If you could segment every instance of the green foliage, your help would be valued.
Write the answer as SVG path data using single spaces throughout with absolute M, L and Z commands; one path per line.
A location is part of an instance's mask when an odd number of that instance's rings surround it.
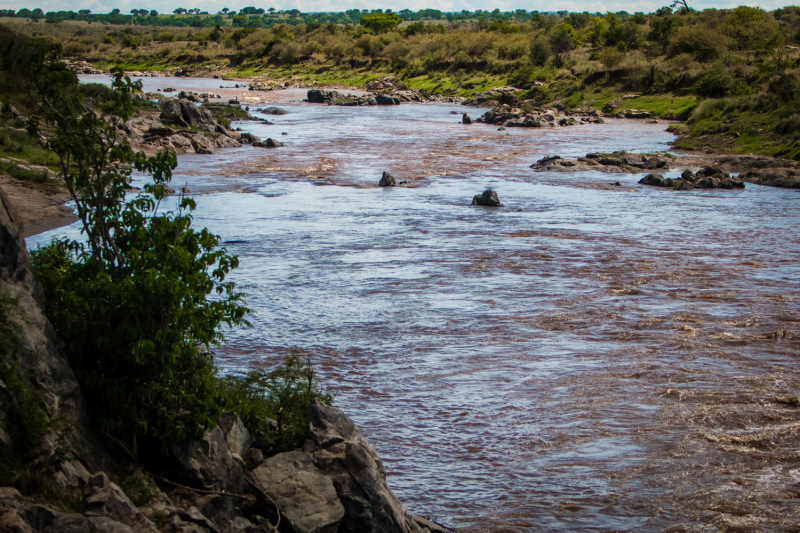
M 532 63 L 537 66 L 544 66 L 552 55 L 552 49 L 549 41 L 543 37 L 539 37 L 531 43 L 530 52 L 530 58 Z
M 140 470 L 136 469 L 129 474 L 117 477 L 115 481 L 129 499 L 138 507 L 150 504 L 155 500 L 158 495 L 158 489 L 150 478 Z
M 308 414 L 308 407 L 315 400 L 319 400 L 329 406 L 333 397 L 319 387 L 312 367 L 309 362 L 303 362 L 298 356 L 293 354 L 278 368 L 268 372 L 261 369 L 254 369 L 242 374 L 228 376 L 220 380 L 220 389 L 227 409 L 237 414 L 252 433 L 263 439 L 267 447 L 275 453 L 295 449 L 303 444 L 309 423 Z M 277 423 L 275 427 L 269 424 L 269 419 Z
M 389 32 L 402 22 L 402 18 L 394 13 L 372 13 L 361 16 L 360 25 L 376 34 Z
M 580 41 L 579 40 L 577 34 L 572 26 L 565 23 L 555 28 L 550 37 L 550 42 L 552 49 L 555 54 L 564 54 L 577 47 Z
M 679 25 L 677 17 L 667 16 L 664 17 L 657 17 L 650 21 L 650 31 L 647 37 L 648 40 L 655 42 L 661 46 L 663 50 L 666 50 L 669 45 L 670 39 L 677 29 Z
M 689 26 L 685 26 L 678 29 L 669 44 L 668 53 L 668 57 L 674 57 L 680 54 L 688 54 L 694 57 L 698 62 L 708 62 L 720 58 L 726 49 L 724 36 L 715 30 L 705 27 Z
M 692 90 L 695 94 L 701 98 L 719 98 L 733 94 L 736 92 L 737 83 L 735 79 L 727 69 L 719 67 L 707 73 L 693 85 Z
M 108 436 L 113 446 L 142 453 L 141 442 L 152 443 L 165 449 L 169 444 L 198 436 L 204 429 L 216 423 L 220 410 L 215 371 L 209 349 L 223 340 L 220 326 L 245 324 L 241 295 L 225 277 L 239 262 L 218 247 L 219 238 L 204 229 L 199 232 L 191 227 L 194 201 L 181 197 L 171 212 L 160 209 L 176 162 L 174 153 L 165 152 L 149 157 L 132 151 L 128 143 L 117 137 L 115 122 L 128 119 L 133 109 L 131 93 L 141 88 L 117 72 L 110 91 L 97 95 L 96 104 L 101 116 L 84 107 L 84 95 L 76 89 L 76 77 L 56 63 L 39 62 L 34 84 L 43 105 L 45 120 L 55 128 L 47 146 L 58 155 L 60 168 L 78 211 L 86 241 L 57 241 L 31 254 L 46 293 L 46 313 L 55 328 L 80 383 L 96 427 Z M 126 196 L 133 168 L 153 176 L 144 193 L 129 200 Z
M 738 49 L 764 49 L 770 47 L 780 46 L 782 42 L 775 23 L 763 9 L 756 7 L 740 6 L 729 12 L 725 18 L 724 31 L 726 35 L 730 37 Z

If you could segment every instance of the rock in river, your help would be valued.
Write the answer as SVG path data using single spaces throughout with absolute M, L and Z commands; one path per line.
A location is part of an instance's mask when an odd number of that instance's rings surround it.
M 392 187 L 396 185 L 395 178 L 390 174 L 384 171 L 381 179 L 379 183 L 379 187 Z
M 485 191 L 480 195 L 474 196 L 471 205 L 486 206 L 499 207 L 503 207 L 503 204 L 500 203 L 496 191 L 490 189 Z

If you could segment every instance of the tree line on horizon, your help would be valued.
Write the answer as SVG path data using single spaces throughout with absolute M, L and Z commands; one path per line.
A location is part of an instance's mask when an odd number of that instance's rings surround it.
M 176 8 L 170 15 L 153 10 L 133 8 L 128 15 L 116 8 L 105 14 L 93 13 L 88 9 L 44 12 L 41 8 L 27 9 L 0 9 L 0 17 L 10 17 L 30 19 L 36 21 L 43 20 L 48 23 L 58 23 L 66 21 L 83 21 L 119 25 L 130 25 L 184 27 L 207 27 L 224 26 L 258 28 L 284 24 L 294 25 L 316 23 L 352 24 L 358 26 L 363 16 L 384 14 L 399 17 L 400 22 L 432 21 L 459 23 L 484 20 L 489 23 L 499 21 L 523 23 L 547 16 L 565 18 L 574 13 L 566 10 L 554 11 L 543 11 L 519 9 L 508 11 L 478 9 L 474 11 L 466 10 L 447 12 L 436 9 L 422 9 L 415 11 L 405 9 L 394 12 L 390 9 L 353 9 L 337 12 L 303 12 L 297 9 L 277 10 L 271 7 L 266 9 L 249 6 L 236 11 L 225 7 L 215 14 L 196 8 L 187 9 L 182 7 Z M 624 10 L 613 13 L 622 20 L 634 17 L 646 17 L 644 12 L 630 13 Z M 605 13 L 582 12 L 584 16 L 600 16 Z

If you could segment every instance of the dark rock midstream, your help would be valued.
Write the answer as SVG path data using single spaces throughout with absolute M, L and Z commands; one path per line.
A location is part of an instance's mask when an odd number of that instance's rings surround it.
M 201 533 L 270 533 L 279 522 L 281 532 L 306 533 L 362 532 L 383 533 L 427 533 L 447 530 L 409 513 L 388 486 L 382 461 L 352 421 L 339 410 L 319 403 L 311 405 L 308 438 L 302 449 L 281 453 L 266 460 L 237 416 L 227 413 L 197 441 L 173 445 L 173 478 L 161 484 L 170 494 L 151 484 L 156 495 L 152 503 L 137 508 L 119 486 L 111 480 L 122 470 L 90 426 L 81 390 L 58 342 L 55 331 L 43 313 L 43 292 L 28 256 L 18 217 L 0 188 L 0 292 L 14 301 L 8 320 L 15 327 L 17 339 L 6 358 L 32 377 L 31 383 L 45 400 L 49 420 L 69 423 L 53 425 L 38 448 L 36 462 L 53 457 L 58 445 L 66 458 L 55 469 L 51 481 L 62 500 L 76 502 L 85 512 L 70 512 L 22 495 L 12 487 L 0 487 L 0 531 L 55 533 L 75 532 L 114 533 L 196 532 Z M 15 400 L 9 388 L 0 381 L 0 421 L 14 416 Z M 14 443 L 10 434 L 0 429 L 0 455 L 11 456 Z

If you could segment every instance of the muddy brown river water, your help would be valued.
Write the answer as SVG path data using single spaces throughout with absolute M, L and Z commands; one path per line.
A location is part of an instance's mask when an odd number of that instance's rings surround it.
M 533 173 L 527 166 L 545 155 L 577 156 L 590 151 L 668 151 L 667 125 L 611 120 L 605 125 L 499 131 L 494 126 L 458 124 L 462 111 L 476 117 L 483 111 L 438 103 L 360 108 L 303 104 L 304 91 L 256 92 L 218 87 L 234 83 L 214 80 L 144 78 L 145 87 L 211 91 L 252 106 L 279 105 L 290 113 L 270 118 L 275 126 L 244 122 L 238 125 L 260 136 L 280 138 L 287 146 L 272 150 L 244 147 L 206 155 L 181 155 L 173 183 L 188 186 L 197 199 L 196 225 L 210 227 L 241 260 L 233 279 L 248 296 L 254 328 L 231 331 L 216 360 L 225 369 L 275 365 L 292 350 L 310 359 L 342 408 L 361 427 L 384 460 L 393 489 L 411 510 L 468 532 L 577 531 L 800 531 L 800 317 L 800 193 L 748 184 L 746 190 L 673 192 L 636 185 L 641 175 Z M 506 206 L 498 209 L 469 206 L 472 196 L 491 186 Z M 78 235 L 74 225 L 28 239 L 32 247 L 63 234 Z M 411 187 L 375 188 L 384 169 Z

